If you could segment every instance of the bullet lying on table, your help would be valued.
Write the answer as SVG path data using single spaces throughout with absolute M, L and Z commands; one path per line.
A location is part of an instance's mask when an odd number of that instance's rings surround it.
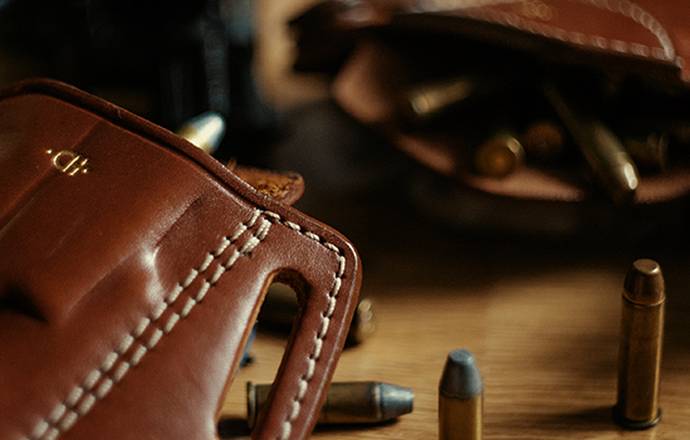
M 258 318 L 260 328 L 264 326 L 283 331 L 289 331 L 298 312 L 298 303 L 294 292 L 286 285 L 279 283 L 275 283 L 270 287 Z M 356 345 L 362 343 L 374 333 L 376 328 L 373 302 L 367 298 L 361 299 L 355 311 L 348 334 L 346 343 L 349 345 Z
M 219 146 L 225 133 L 225 120 L 218 112 L 205 112 L 185 122 L 176 133 L 197 147 L 209 154 L 213 154 Z
M 411 389 L 395 385 L 379 382 L 334 382 L 330 386 L 317 423 L 322 424 L 350 424 L 379 423 L 388 421 L 412 412 L 414 395 Z M 260 410 L 267 400 L 271 384 L 254 384 L 247 381 L 247 420 L 249 427 L 253 429 Z
M 662 414 L 658 404 L 664 317 L 665 289 L 664 281 L 660 266 L 657 262 L 647 259 L 641 259 L 634 262 L 625 279 L 622 298 L 623 302 L 622 325 L 618 364 L 618 393 L 617 402 L 613 412 L 615 421 L 622 426 L 629 429 L 644 429 L 657 425 Z
M 580 150 L 591 170 L 594 177 L 602 188 L 615 203 L 622 204 L 631 202 L 634 198 L 639 182 L 639 176 L 637 168 L 629 155 L 619 140 L 604 123 L 582 112 L 578 112 L 553 85 L 547 85 L 544 89 L 545 95 L 568 130 L 575 144 Z
M 460 349 L 449 352 L 439 386 L 439 440 L 478 440 L 482 439 L 483 415 L 483 384 L 473 356 L 469 351 Z

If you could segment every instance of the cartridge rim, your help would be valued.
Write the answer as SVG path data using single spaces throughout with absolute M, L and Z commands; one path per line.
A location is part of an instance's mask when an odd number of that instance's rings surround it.
M 653 427 L 659 423 L 662 417 L 662 411 L 659 407 L 656 417 L 649 420 L 634 420 L 626 418 L 622 413 L 618 405 L 614 405 L 612 409 L 613 418 L 616 423 L 620 426 L 626 429 L 631 430 L 644 430 Z

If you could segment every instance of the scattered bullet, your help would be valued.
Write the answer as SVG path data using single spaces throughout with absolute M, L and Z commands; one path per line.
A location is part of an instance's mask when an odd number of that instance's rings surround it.
M 340 424 L 381 423 L 412 412 L 414 395 L 411 389 L 395 385 L 379 382 L 335 382 L 330 385 L 325 402 L 318 419 L 318 424 Z M 249 427 L 253 429 L 260 410 L 267 400 L 271 384 L 255 384 L 247 382 L 247 420 Z
M 403 119 L 411 123 L 421 123 L 426 122 L 438 116 L 449 108 L 472 96 L 477 87 L 476 82 L 468 78 L 460 77 L 417 85 L 403 94 L 400 106 L 400 112 Z
M 365 298 L 360 300 L 354 315 L 347 339 L 347 343 L 351 345 L 356 345 L 360 344 L 370 337 L 375 332 L 376 328 L 374 309 L 372 300 L 368 298 Z
M 505 177 L 512 173 L 523 164 L 524 156 L 524 151 L 520 142 L 512 135 L 508 133 L 497 133 L 479 146 L 474 153 L 474 162 L 475 170 L 481 175 L 499 178 Z
M 225 133 L 225 122 L 223 116 L 216 112 L 205 112 L 185 122 L 176 133 L 197 147 L 209 154 L 213 154 L 219 146 Z
M 623 204 L 631 202 L 634 198 L 639 182 L 638 170 L 618 138 L 600 121 L 593 118 L 577 114 L 575 110 L 553 86 L 545 86 L 545 94 L 563 122 L 575 143 L 582 153 L 595 178 L 616 204 Z
M 482 439 L 483 395 L 483 384 L 473 356 L 469 351 L 460 349 L 449 352 L 439 386 L 439 440 L 478 440 Z
M 665 289 L 664 280 L 660 266 L 657 262 L 647 259 L 640 259 L 634 262 L 625 279 L 622 297 L 623 305 L 621 335 L 618 364 L 618 385 L 617 402 L 614 408 L 614 418 L 617 423 L 628 429 L 645 429 L 656 425 L 661 417 L 661 410 L 658 405 L 664 317 Z
M 276 330 L 289 332 L 299 309 L 298 303 L 294 292 L 287 286 L 276 282 L 269 289 L 258 319 L 260 326 L 269 327 Z M 373 300 L 364 297 L 359 303 L 355 311 L 345 344 L 350 346 L 360 344 L 374 334 L 376 329 L 376 324 Z

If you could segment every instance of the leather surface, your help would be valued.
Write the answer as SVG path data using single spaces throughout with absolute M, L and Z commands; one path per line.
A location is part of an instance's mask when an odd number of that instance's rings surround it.
M 54 81 L 23 82 L 0 97 L 0 317 L 0 439 L 215 439 L 217 414 L 268 285 L 275 276 L 301 291 L 302 310 L 278 372 L 270 403 L 253 434 L 254 439 L 304 439 L 311 431 L 345 338 L 357 299 L 361 275 L 358 257 L 351 244 L 336 232 L 253 189 L 220 164 L 179 137 L 106 102 Z M 53 164 L 54 155 L 66 149 L 88 159 L 88 172 L 68 175 Z
M 690 9 L 684 1 L 622 0 L 361 0 L 355 1 L 329 0 L 303 16 L 292 21 L 303 53 L 312 48 L 310 41 L 315 35 L 310 31 L 316 18 L 320 19 L 319 30 L 326 30 L 335 36 L 344 34 L 353 35 L 353 31 L 392 26 L 400 26 L 409 30 L 432 30 L 463 35 L 502 46 L 530 51 L 544 58 L 550 58 L 569 63 L 581 56 L 581 62 L 610 66 L 616 64 L 628 70 L 634 68 L 651 75 L 659 75 L 666 79 L 675 77 L 690 83 Z M 308 67 L 315 67 L 319 65 L 305 53 Z
M 690 8 L 682 1 L 657 2 L 646 0 L 631 1 L 625 0 L 607 0 L 485 1 L 479 0 L 458 2 L 454 1 L 420 0 L 411 10 L 417 13 L 465 19 L 465 24 L 460 26 L 461 32 L 470 32 L 482 39 L 503 45 L 524 49 L 546 57 L 552 57 L 563 62 L 573 62 L 578 52 L 583 52 L 581 62 L 599 64 L 606 66 L 616 65 L 630 69 L 638 69 L 643 73 L 671 78 L 680 78 L 686 82 L 690 81 L 690 71 L 686 61 L 690 58 L 690 33 L 687 24 L 690 19 Z M 493 25 L 477 27 L 476 24 Z

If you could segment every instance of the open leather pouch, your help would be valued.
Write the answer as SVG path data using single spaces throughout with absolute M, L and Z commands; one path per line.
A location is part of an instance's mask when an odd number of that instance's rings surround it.
M 221 164 L 172 133 L 97 98 L 55 81 L 34 81 L 20 84 L 0 96 L 0 391 L 0 438 L 9 440 L 80 439 L 215 439 L 218 412 L 267 288 L 274 279 L 288 283 L 298 291 L 302 307 L 274 383 L 271 400 L 252 435 L 256 438 L 304 439 L 311 432 L 342 347 L 356 303 L 361 276 L 358 256 L 350 243 L 338 233 L 265 194 L 276 195 L 289 203 L 294 199 L 293 182 L 301 192 L 300 179 L 287 177 L 282 184 L 251 170 L 237 169 L 265 187 L 263 193 L 254 189 Z
M 484 196 L 486 201 L 457 215 L 462 216 L 489 206 L 503 218 L 524 217 L 524 223 L 534 223 L 525 212 L 550 212 L 541 218 L 554 217 L 554 230 L 578 229 L 580 225 L 619 225 L 630 220 L 631 210 L 639 210 L 642 224 L 648 222 L 650 214 L 668 220 L 677 216 L 677 205 L 690 195 L 690 145 L 678 146 L 679 158 L 671 160 L 662 173 L 642 173 L 634 200 L 617 219 L 599 188 L 588 179 L 583 161 L 575 148 L 555 163 L 529 162 L 505 178 L 498 179 L 473 173 L 471 156 L 473 149 L 493 132 L 507 128 L 519 134 L 534 121 L 559 119 L 543 95 L 542 84 L 552 82 L 589 104 L 590 110 L 623 137 L 629 132 L 668 131 L 680 126 L 690 134 L 690 62 L 690 9 L 683 2 L 653 2 L 562 0 L 530 1 L 436 0 L 350 1 L 330 0 L 319 4 L 291 22 L 298 44 L 297 70 L 323 71 L 332 75 L 332 95 L 339 105 L 357 120 L 383 134 L 386 139 L 440 178 L 429 186 L 453 188 L 442 195 L 421 194 L 425 210 L 445 210 L 458 200 L 453 192 L 461 191 L 475 201 Z M 404 119 L 404 96 L 421 85 L 448 82 L 458 78 L 494 88 L 483 96 L 469 98 L 432 124 L 414 126 Z M 685 142 L 690 142 L 690 135 L 684 132 Z M 438 215 L 457 217 L 447 212 Z

